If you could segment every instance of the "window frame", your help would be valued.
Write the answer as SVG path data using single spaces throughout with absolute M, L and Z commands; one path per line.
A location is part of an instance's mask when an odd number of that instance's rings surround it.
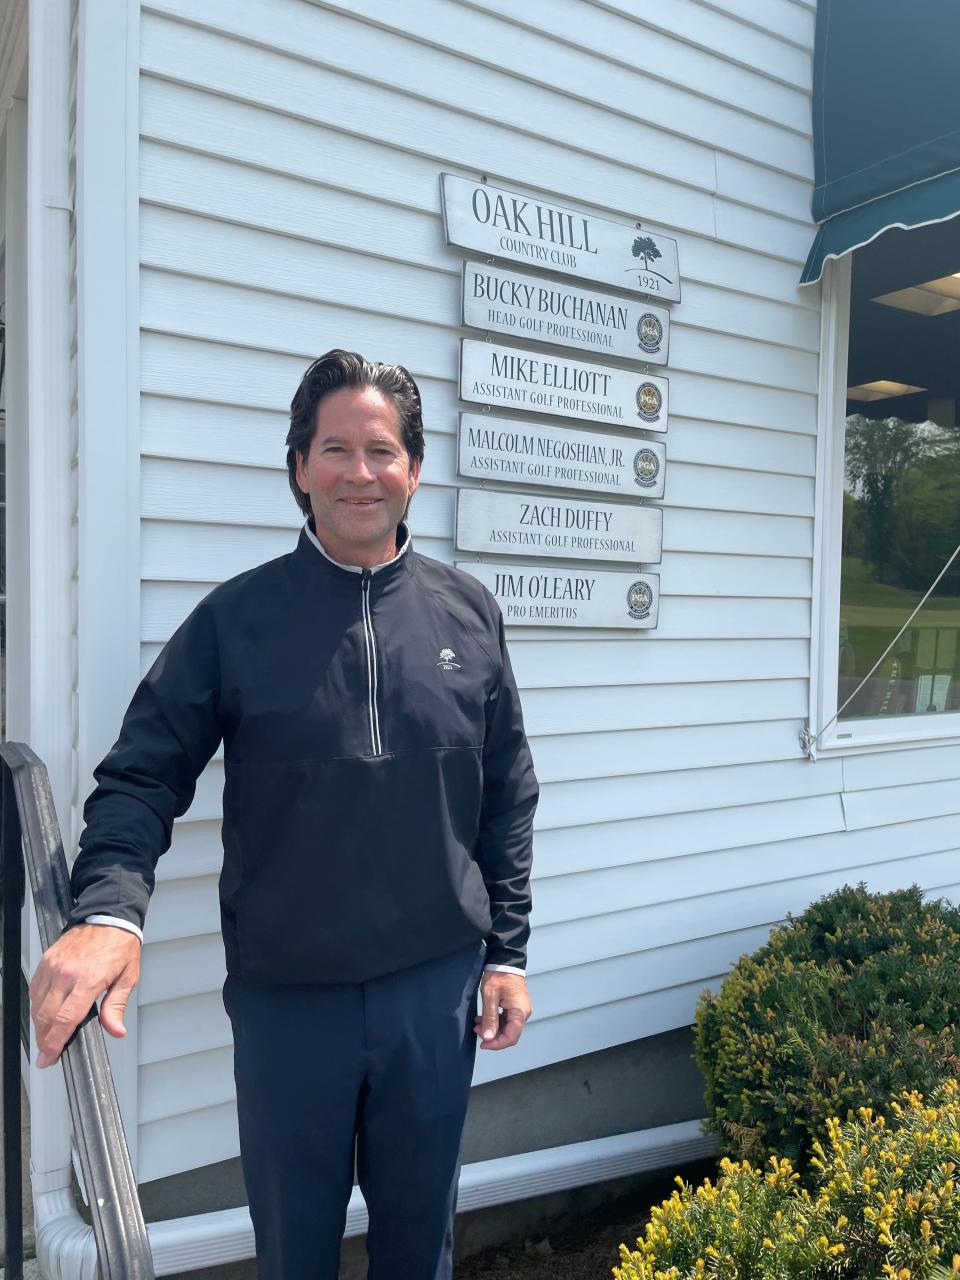
M 960 744 L 960 712 L 835 720 L 838 707 L 839 636 L 843 491 L 847 376 L 852 254 L 825 263 L 821 289 L 821 351 L 818 407 L 809 712 L 808 729 L 816 738 L 813 755 L 838 756 L 934 745 Z

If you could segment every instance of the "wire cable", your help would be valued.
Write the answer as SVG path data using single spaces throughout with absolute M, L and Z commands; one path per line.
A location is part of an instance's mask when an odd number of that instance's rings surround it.
M 823 735 L 839 718 L 842 713 L 876 671 L 908 628 L 920 610 L 960 553 L 960 544 L 958 544 L 934 581 L 901 628 L 875 663 L 829 721 L 816 735 L 812 734 L 809 724 L 801 731 L 800 740 L 804 752 L 811 761 L 815 760 L 815 749 Z

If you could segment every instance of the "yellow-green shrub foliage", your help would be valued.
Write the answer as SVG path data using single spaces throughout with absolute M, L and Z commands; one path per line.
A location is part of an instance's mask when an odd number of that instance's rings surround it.
M 960 1275 L 960 1186 L 957 1181 L 960 1150 L 960 1087 L 951 1078 L 933 1093 L 928 1106 L 919 1092 L 906 1091 L 889 1105 L 888 1118 L 865 1107 L 856 1120 L 842 1125 L 834 1118 L 828 1121 L 826 1145 L 816 1142 L 811 1163 L 818 1183 L 816 1204 L 860 1277 L 888 1277 L 892 1280 L 928 1280 L 941 1274 Z
M 938 1277 L 960 1277 L 960 1188 L 955 1180 L 960 1159 L 960 1107 L 957 1081 L 948 1080 L 925 1105 L 922 1095 L 906 1091 L 889 1106 L 889 1121 L 867 1108 L 852 1122 L 828 1119 L 826 1143 L 814 1143 L 813 1188 L 802 1187 L 789 1162 L 772 1157 L 766 1175 L 745 1162 L 723 1159 L 716 1187 L 708 1180 L 696 1189 L 677 1178 L 681 1188 L 655 1210 L 635 1250 L 620 1246 L 621 1265 L 612 1270 L 617 1280 L 764 1280 L 823 1280 L 832 1276 L 844 1280 L 934 1280 Z
M 747 1162 L 721 1161 L 721 1177 L 715 1187 L 709 1179 L 696 1189 L 679 1178 L 680 1189 L 655 1209 L 635 1252 L 620 1245 L 621 1265 L 612 1270 L 617 1280 L 776 1280 L 787 1277 L 818 1277 L 843 1253 L 844 1245 L 829 1236 L 827 1220 L 807 1191 L 796 1186 L 798 1178 L 788 1161 L 771 1157 L 771 1169 L 765 1176 Z
M 830 1116 L 848 1117 L 907 1088 L 927 1093 L 960 1068 L 960 911 L 945 902 L 924 902 L 919 887 L 886 895 L 871 894 L 862 886 L 844 888 L 812 904 L 802 915 L 772 933 L 766 945 L 738 962 L 717 994 L 705 993 L 697 1010 L 694 1053 L 704 1077 L 709 1129 L 717 1135 L 721 1152 L 762 1162 L 773 1153 L 787 1156 L 804 1174 L 812 1140 Z

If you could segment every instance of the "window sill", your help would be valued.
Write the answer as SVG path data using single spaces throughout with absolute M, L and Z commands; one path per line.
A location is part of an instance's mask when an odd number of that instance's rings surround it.
M 874 719 L 852 720 L 833 726 L 815 748 L 815 755 L 834 757 L 892 750 L 905 750 L 942 745 L 946 746 L 960 744 L 960 712 L 935 715 L 936 724 L 931 724 L 928 717 L 896 717 L 883 724 Z M 916 719 L 921 723 L 910 723 Z

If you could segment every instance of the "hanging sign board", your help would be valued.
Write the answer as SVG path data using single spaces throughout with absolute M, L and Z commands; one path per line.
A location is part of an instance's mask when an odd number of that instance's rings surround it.
M 615 221 L 563 207 L 559 204 L 446 173 L 440 175 L 446 243 L 487 255 L 603 283 L 667 301 L 680 301 L 680 281 L 677 242 L 669 237 L 651 234 L 629 221 Z
M 614 355 L 655 364 L 667 364 L 669 336 L 669 310 L 596 290 L 587 290 L 500 268 L 467 262 L 463 269 L 462 317 L 464 325 L 544 342 Z
M 651 629 L 657 626 L 659 598 L 659 576 L 655 574 L 630 574 L 619 571 L 600 571 L 584 569 L 552 568 L 530 564 L 505 564 L 495 565 L 458 561 L 455 566 L 480 580 L 495 597 L 508 625 L 566 626 L 570 627 Z
M 456 547 L 461 550 L 535 555 L 655 564 L 661 560 L 662 532 L 662 509 L 653 507 L 606 503 L 522 493 L 507 493 L 476 489 L 458 490 L 456 533 Z
M 666 431 L 668 423 L 668 380 L 587 362 L 464 338 L 461 343 L 460 378 L 460 398 L 465 401 L 500 405 L 518 410 L 600 421 L 650 431 Z
M 465 413 L 460 415 L 458 454 L 458 472 L 463 476 L 613 494 L 637 498 L 662 498 L 664 491 L 665 448 L 662 443 L 579 429 Z

